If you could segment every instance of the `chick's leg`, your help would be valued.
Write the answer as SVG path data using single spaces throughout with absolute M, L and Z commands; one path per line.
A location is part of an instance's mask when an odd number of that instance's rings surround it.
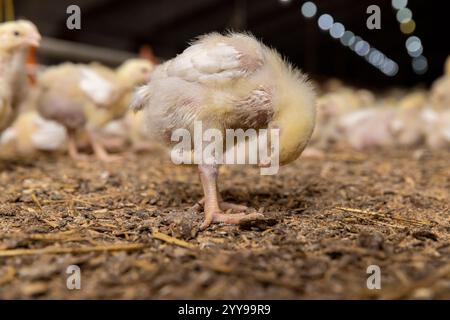
M 108 154 L 108 153 L 104 147 L 100 142 L 100 139 L 95 131 L 91 129 L 92 130 L 88 130 L 88 137 L 95 155 L 98 159 L 104 162 L 111 162 L 120 160 L 120 156 L 115 156 Z
M 246 206 L 223 201 L 219 193 L 218 192 L 218 196 L 219 208 L 224 211 L 230 210 L 239 212 L 240 211 L 245 211 L 249 208 Z M 192 210 L 196 211 L 200 211 L 204 206 L 205 202 L 205 197 L 204 197 L 196 203 L 192 208 Z
M 218 173 L 217 165 L 199 165 L 200 178 L 205 196 L 204 199 L 204 207 L 205 219 L 200 228 L 205 229 L 212 223 L 219 223 L 221 222 L 231 224 L 238 224 L 243 219 L 249 219 L 261 217 L 262 215 L 257 213 L 255 214 L 250 214 L 246 215 L 245 213 L 229 214 L 224 214 L 219 205 L 219 201 L 220 197 L 218 193 L 217 183 Z
M 82 161 L 87 160 L 87 156 L 83 155 L 78 152 L 78 149 L 76 141 L 75 131 L 69 131 L 68 136 L 68 152 L 71 159 L 77 161 Z

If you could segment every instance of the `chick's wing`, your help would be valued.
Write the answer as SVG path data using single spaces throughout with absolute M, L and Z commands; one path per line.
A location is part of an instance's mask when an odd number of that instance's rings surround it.
M 263 56 L 260 47 L 246 41 L 235 38 L 226 37 L 221 35 L 210 35 L 200 39 L 178 56 L 171 61 L 167 68 L 167 74 L 171 77 L 178 77 L 184 80 L 203 84 L 222 85 L 235 79 L 249 75 L 260 67 L 263 63 Z

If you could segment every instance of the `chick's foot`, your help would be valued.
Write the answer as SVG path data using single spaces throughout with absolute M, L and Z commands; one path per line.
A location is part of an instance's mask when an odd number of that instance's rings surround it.
M 241 221 L 246 220 L 246 221 L 251 220 L 256 220 L 264 217 L 261 213 L 251 213 L 249 214 L 243 213 L 227 214 L 220 211 L 215 211 L 211 213 L 205 212 L 205 220 L 200 227 L 201 231 L 209 227 L 211 223 L 222 223 L 236 225 L 241 223 Z
M 247 207 L 226 203 L 222 201 L 217 188 L 218 169 L 216 165 L 199 165 L 200 178 L 205 196 L 196 206 L 204 206 L 205 219 L 200 228 L 200 229 L 204 230 L 213 223 L 239 224 L 242 220 L 253 219 L 257 219 L 263 217 L 263 214 L 257 213 L 246 214 L 244 213 L 226 214 L 222 211 L 226 208 L 233 210 L 237 209 L 241 210 Z

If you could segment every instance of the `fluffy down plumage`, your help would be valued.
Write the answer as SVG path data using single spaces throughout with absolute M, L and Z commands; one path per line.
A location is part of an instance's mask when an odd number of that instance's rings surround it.
M 202 121 L 204 129 L 215 128 L 223 131 L 229 128 L 280 128 L 280 163 L 284 164 L 296 159 L 304 149 L 313 131 L 315 119 L 315 95 L 305 78 L 299 71 L 293 68 L 275 51 L 263 45 L 250 35 L 233 33 L 226 35 L 212 33 L 201 37 L 177 57 L 157 67 L 153 73 L 149 83 L 137 90 L 132 106 L 134 110 L 145 109 L 145 120 L 153 133 L 168 144 L 173 130 L 180 128 L 193 130 L 194 121 L 198 120 Z

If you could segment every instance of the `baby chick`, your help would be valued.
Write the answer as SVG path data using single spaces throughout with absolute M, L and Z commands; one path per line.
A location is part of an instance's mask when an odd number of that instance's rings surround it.
M 23 52 L 25 52 L 31 47 L 39 45 L 41 37 L 34 24 L 28 21 L 20 20 L 18 21 L 8 22 L 0 24 L 0 130 L 4 130 L 14 119 L 17 111 L 17 107 L 21 99 L 18 93 L 25 91 L 27 85 L 25 61 L 21 59 Z M 25 80 L 22 79 L 25 74 Z
M 101 161 L 108 161 L 115 160 L 106 151 L 98 138 L 100 128 L 112 120 L 122 117 L 126 112 L 130 103 L 131 95 L 134 88 L 147 82 L 154 66 L 148 61 L 143 59 L 132 59 L 124 63 L 115 71 L 96 63 L 88 65 L 67 63 L 50 68 L 42 74 L 38 80 L 40 91 L 38 102 L 38 109 L 43 117 L 59 122 L 66 127 L 69 133 L 69 155 L 74 159 L 82 158 L 78 152 L 75 138 L 78 131 L 86 131 L 95 154 Z
M 421 90 L 414 90 L 399 101 L 399 106 L 396 110 L 395 114 L 390 121 L 391 125 L 390 126 L 394 141 L 395 141 L 395 145 L 405 147 L 413 147 L 418 145 L 423 142 L 425 134 L 425 130 L 422 117 L 421 119 L 421 112 L 427 104 L 427 100 L 428 98 L 426 92 Z
M 173 130 L 182 128 L 190 131 L 193 138 L 194 121 L 202 121 L 203 129 L 217 129 L 224 134 L 226 129 L 239 128 L 243 129 L 280 128 L 279 147 L 279 160 L 281 165 L 286 164 L 298 158 L 306 146 L 311 136 L 315 121 L 315 95 L 312 89 L 305 81 L 305 77 L 291 66 L 274 50 L 268 48 L 249 35 L 232 33 L 225 35 L 212 33 L 201 37 L 177 57 L 158 66 L 153 73 L 149 83 L 137 90 L 131 109 L 137 110 L 145 109 L 145 120 L 154 133 L 169 146 L 174 146 L 171 137 Z M 239 223 L 243 219 L 258 218 L 260 214 L 244 214 L 245 207 L 222 202 L 217 187 L 218 165 L 198 164 L 199 171 L 205 197 L 203 203 L 205 219 L 200 229 L 205 229 L 212 223 L 223 222 L 233 224 Z M 234 214 L 223 214 L 226 209 L 235 209 L 242 212 Z
M 392 146 L 394 142 L 391 126 L 391 120 L 395 114 L 395 109 L 391 108 L 380 108 L 372 107 L 345 114 L 339 117 L 337 126 L 339 134 L 339 141 L 346 143 L 353 148 L 357 150 L 363 150 L 381 147 Z
M 413 91 L 407 94 L 402 98 L 400 99 L 399 103 L 399 107 L 402 109 L 413 109 L 417 110 L 425 107 L 427 103 L 428 98 L 427 93 L 425 90 L 413 90 Z
M 373 106 L 375 99 L 374 95 L 370 91 L 363 89 L 354 90 L 347 87 L 340 86 L 329 93 L 327 93 L 317 99 L 317 117 L 316 128 L 311 139 L 311 143 L 315 146 L 321 149 L 324 149 L 330 145 L 335 143 L 341 139 L 339 119 L 347 114 L 351 113 L 360 109 Z

